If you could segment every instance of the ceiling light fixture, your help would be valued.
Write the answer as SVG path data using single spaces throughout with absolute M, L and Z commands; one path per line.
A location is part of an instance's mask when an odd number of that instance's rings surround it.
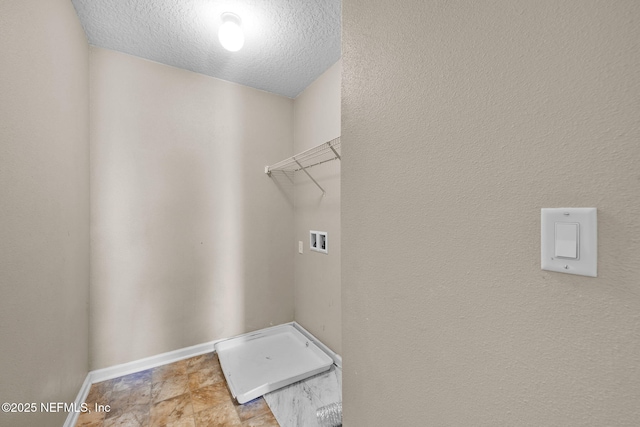
M 219 29 L 218 35 L 221 44 L 227 51 L 235 52 L 241 49 L 244 44 L 244 35 L 242 30 L 240 17 L 230 12 L 224 12 L 221 16 L 223 22 Z

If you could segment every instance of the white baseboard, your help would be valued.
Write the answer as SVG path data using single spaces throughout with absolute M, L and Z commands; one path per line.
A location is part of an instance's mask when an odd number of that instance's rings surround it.
M 138 360 L 110 367 L 95 370 L 90 372 L 92 383 L 96 383 L 152 368 L 214 351 L 214 344 L 222 340 L 218 340 L 183 348 Z
M 138 372 L 174 362 L 214 351 L 214 344 L 220 340 L 210 342 L 180 349 L 122 364 L 96 370 L 92 371 L 88 373 L 75 401 L 75 407 L 78 408 L 86 399 L 92 384 Z M 63 426 L 64 427 L 74 427 L 79 416 L 79 412 L 70 412 Z
M 90 390 L 92 383 L 90 379 L 90 373 L 86 376 L 82 385 L 74 402 L 74 407 L 77 408 L 81 407 L 82 403 L 84 403 Z M 74 427 L 77 421 L 79 414 L 78 412 L 72 411 L 69 412 L 64 424 L 63 423 L 63 427 Z
M 76 407 L 79 407 L 85 400 L 92 384 L 160 366 L 214 351 L 214 344 L 223 340 L 221 339 L 176 350 L 114 366 L 95 370 L 88 373 L 75 401 Z M 342 360 L 340 356 L 334 352 L 299 324 L 295 322 L 288 322 L 311 340 L 334 360 L 334 363 L 340 368 L 342 368 Z M 77 412 L 70 412 L 63 426 L 64 427 L 74 427 L 79 415 Z

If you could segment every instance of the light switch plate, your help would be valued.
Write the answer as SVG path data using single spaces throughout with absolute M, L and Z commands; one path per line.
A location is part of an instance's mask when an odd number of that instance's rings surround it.
M 597 277 L 597 208 L 542 208 L 541 213 L 541 268 L 545 270 L 593 277 Z M 567 241 L 560 241 L 556 243 L 558 225 L 562 226 L 564 224 L 578 224 L 577 243 L 577 258 L 556 256 L 556 244 L 565 245 Z M 564 247 L 562 252 L 567 251 Z

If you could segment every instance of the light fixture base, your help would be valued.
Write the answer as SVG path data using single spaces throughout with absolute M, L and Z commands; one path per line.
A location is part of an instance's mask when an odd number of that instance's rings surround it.
M 241 18 L 237 15 L 231 12 L 225 12 L 221 14 L 221 19 L 223 23 L 226 22 L 233 22 L 239 26 L 241 26 Z

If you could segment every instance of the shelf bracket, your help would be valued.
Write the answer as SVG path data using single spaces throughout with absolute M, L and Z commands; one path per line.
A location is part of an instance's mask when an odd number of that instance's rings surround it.
M 305 167 L 301 166 L 303 165 L 294 157 L 293 160 L 297 163 L 300 168 L 315 184 L 322 192 L 323 196 L 325 195 L 325 191 L 318 183 L 308 172 Z
M 329 147 L 333 152 L 339 161 L 340 159 L 341 161 L 341 157 L 334 148 L 333 145 L 329 144 Z

